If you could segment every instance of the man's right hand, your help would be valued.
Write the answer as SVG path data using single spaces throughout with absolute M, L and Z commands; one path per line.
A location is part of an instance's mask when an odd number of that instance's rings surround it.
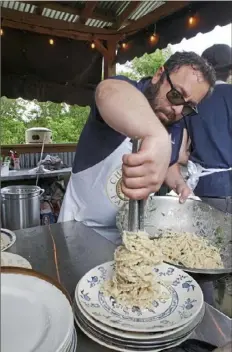
M 171 155 L 171 139 L 166 131 L 158 136 L 147 136 L 142 141 L 140 150 L 138 153 L 123 155 L 122 176 L 122 191 L 128 198 L 136 200 L 146 199 L 150 194 L 158 191 L 163 183 L 169 166 Z

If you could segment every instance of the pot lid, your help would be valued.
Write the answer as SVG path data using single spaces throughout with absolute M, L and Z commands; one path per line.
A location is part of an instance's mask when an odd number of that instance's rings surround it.
M 42 127 L 32 127 L 34 128 L 30 128 L 26 130 L 26 132 L 31 131 L 36 131 L 39 132 L 37 131 L 42 132 L 52 132 L 50 129 Z

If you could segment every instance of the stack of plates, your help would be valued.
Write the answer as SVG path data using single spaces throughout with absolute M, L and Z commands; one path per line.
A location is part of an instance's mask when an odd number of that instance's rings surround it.
M 1 352 L 13 352 L 17 351 L 30 352 L 76 352 L 77 337 L 75 332 L 73 312 L 69 298 L 63 288 L 49 278 L 32 270 L 19 268 L 7 267 L 1 268 Z
M 154 301 L 152 307 L 148 309 L 140 309 L 136 307 L 131 308 L 116 302 L 114 298 L 106 296 L 102 290 L 102 284 L 111 278 L 114 272 L 114 262 L 108 262 L 89 271 L 79 282 L 75 291 L 75 320 L 80 329 L 90 338 L 103 346 L 120 351 L 158 351 L 179 345 L 190 337 L 192 333 L 202 320 L 204 315 L 205 309 L 202 291 L 196 281 L 186 273 L 176 267 L 164 263 L 154 268 L 154 270 L 159 276 L 162 281 L 162 291 L 170 296 L 162 300 Z

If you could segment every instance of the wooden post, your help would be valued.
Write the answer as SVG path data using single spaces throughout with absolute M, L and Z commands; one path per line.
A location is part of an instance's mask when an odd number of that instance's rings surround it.
M 107 55 L 104 55 L 104 79 L 108 78 L 108 77 L 116 75 L 116 65 L 115 61 L 116 55 L 116 51 L 117 41 L 114 39 L 107 41 Z

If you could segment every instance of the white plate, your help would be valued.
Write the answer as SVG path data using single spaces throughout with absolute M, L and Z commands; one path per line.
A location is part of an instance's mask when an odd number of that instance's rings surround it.
M 139 333 L 127 332 L 113 328 L 107 326 L 95 320 L 85 312 L 82 308 L 78 302 L 74 308 L 75 312 L 75 316 L 80 320 L 82 319 L 85 323 L 85 324 L 101 334 L 103 334 L 107 337 L 124 342 L 138 344 L 165 343 L 180 338 L 194 330 L 201 322 L 204 316 L 205 312 L 205 305 L 203 305 L 202 309 L 195 319 L 188 324 L 180 327 L 176 329 L 167 331 L 162 333 Z
M 143 344 L 140 340 L 138 343 L 134 343 L 130 341 L 121 341 L 110 338 L 105 335 L 95 331 L 94 329 L 85 324 L 85 322 L 80 319 L 79 320 L 77 316 L 75 316 L 75 321 L 78 321 L 82 328 L 89 333 L 100 340 L 108 344 L 111 344 L 117 347 L 125 347 L 128 349 L 133 349 L 139 351 L 143 350 L 144 351 L 153 349 L 157 349 L 170 347 L 170 345 L 175 344 L 181 343 L 184 339 L 189 337 L 192 333 L 193 332 L 190 332 L 179 338 L 175 340 L 168 341 L 164 343 L 165 342 L 161 343 L 154 342 L 156 343 Z
M 114 273 L 114 262 L 108 262 L 96 267 L 91 270 L 79 281 L 77 294 L 81 305 L 85 311 L 95 319 L 109 326 L 118 328 L 125 331 L 142 331 L 146 332 L 150 331 L 154 332 L 170 330 L 184 325 L 193 320 L 195 316 L 199 313 L 204 303 L 202 290 L 195 280 L 189 275 L 180 269 L 168 264 L 162 263 L 153 269 L 163 282 L 162 288 L 164 293 L 169 293 L 170 297 L 166 300 L 160 300 L 154 301 L 152 309 L 140 309 L 136 307 L 131 308 L 118 303 L 111 297 L 106 296 L 101 289 L 104 281 L 111 279 Z
M 169 346 L 160 348 L 147 349 L 143 349 L 139 347 L 139 349 L 135 349 L 127 348 L 124 346 L 117 346 L 111 342 L 111 340 L 110 339 L 108 343 L 95 336 L 91 333 L 85 328 L 81 325 L 75 317 L 75 321 L 77 325 L 84 334 L 97 343 L 101 345 L 110 349 L 113 349 L 117 351 L 126 352 L 130 351 L 131 352 L 139 352 L 143 351 L 150 352 L 159 352 L 169 348 L 178 346 L 185 341 L 191 336 L 191 334 L 182 339 L 177 343 L 170 344 Z
M 26 259 L 19 255 L 11 253 L 6 252 L 2 252 L 4 253 L 1 253 L 1 266 L 8 266 L 19 267 L 28 269 L 32 269 L 32 267 L 30 263 Z
M 1 277 L 1 351 L 8 352 L 13 352 L 18 351 L 29 352 L 33 351 L 40 352 L 59 352 L 64 351 L 63 346 L 65 346 L 70 334 L 73 330 L 73 312 L 69 301 L 66 296 L 59 287 L 52 283 L 50 279 L 31 270 L 10 268 L 2 268 Z
M 1 228 L 1 251 L 4 251 L 11 247 L 15 242 L 16 241 L 16 237 L 15 233 L 7 229 L 5 229 Z
M 69 344 L 66 348 L 63 349 L 63 352 L 76 352 L 77 340 L 77 336 L 75 326 L 73 329 L 71 340 Z

